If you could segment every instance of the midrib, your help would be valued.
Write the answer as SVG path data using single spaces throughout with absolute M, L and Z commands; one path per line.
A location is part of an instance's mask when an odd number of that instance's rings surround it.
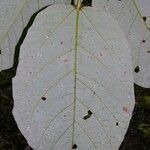
M 74 142 L 74 137 L 75 133 L 74 135 L 75 131 L 75 119 L 76 105 L 76 95 L 77 91 L 76 93 L 77 81 L 77 64 L 78 50 L 77 51 L 78 47 L 78 40 L 79 26 L 79 17 L 80 9 L 76 9 L 76 20 L 75 35 L 75 43 L 74 58 L 74 74 L 73 72 L 74 80 L 74 99 L 73 114 L 73 123 L 72 138 L 72 145 L 76 144 Z

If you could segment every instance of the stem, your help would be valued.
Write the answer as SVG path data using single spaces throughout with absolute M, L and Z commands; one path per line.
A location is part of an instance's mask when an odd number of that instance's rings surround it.
M 77 9 L 78 11 L 81 7 L 81 0 L 78 0 L 77 3 Z

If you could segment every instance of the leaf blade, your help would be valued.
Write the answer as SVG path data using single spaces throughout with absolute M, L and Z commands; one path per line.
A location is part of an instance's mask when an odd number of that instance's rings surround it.
M 79 12 L 79 18 L 76 11 L 73 6 L 68 7 L 59 5 L 48 8 L 40 13 L 37 17 L 27 36 L 24 43 L 21 48 L 20 61 L 17 72 L 17 76 L 13 80 L 13 89 L 15 102 L 14 105 L 13 113 L 20 129 L 30 144 L 35 149 L 59 149 L 68 150 L 72 147 L 76 147 L 80 149 L 117 149 L 121 143 L 129 123 L 134 105 L 133 80 L 131 66 L 131 58 L 127 40 L 116 22 L 108 15 L 104 11 L 94 8 L 84 8 Z M 109 48 L 103 39 L 104 37 L 114 49 L 117 55 Z M 35 76 L 43 66 L 47 66 L 35 78 Z M 28 81 L 32 83 L 27 88 L 26 85 Z M 52 64 L 47 65 L 50 60 L 54 60 Z M 96 31 L 102 33 L 102 39 Z M 62 55 L 70 50 L 74 50 L 69 53 Z M 88 114 L 86 120 L 83 118 Z M 106 23 L 111 21 L 111 25 Z M 23 81 L 21 77 L 26 77 Z M 97 17 L 100 17 L 100 23 Z M 97 27 L 101 24 L 101 28 Z M 27 114 L 22 112 L 30 112 Z M 92 26 L 90 22 L 94 23 Z M 123 61 L 126 65 L 121 63 Z M 57 27 L 57 30 L 53 30 Z M 57 57 L 59 59 L 53 59 Z M 42 99 L 44 96 L 44 102 Z
M 118 21 L 126 35 L 128 39 L 131 48 L 133 64 L 133 70 L 135 83 L 143 87 L 149 88 L 150 86 L 150 71 L 148 66 L 150 65 L 150 56 L 148 52 L 150 45 L 147 43 L 150 43 L 149 39 L 150 35 L 149 28 L 146 22 L 144 22 L 141 12 L 139 9 L 141 9 L 139 5 L 140 4 L 139 0 L 137 4 L 134 0 L 125 0 L 119 1 L 115 0 L 111 1 L 101 0 L 103 1 L 93 0 L 93 6 L 96 6 L 101 8 L 108 12 Z M 136 67 L 140 68 L 139 72 L 134 71 Z M 150 3 L 146 1 L 144 4 Z M 146 45 L 145 42 L 142 41 L 146 41 Z M 141 48 L 144 47 L 144 49 Z

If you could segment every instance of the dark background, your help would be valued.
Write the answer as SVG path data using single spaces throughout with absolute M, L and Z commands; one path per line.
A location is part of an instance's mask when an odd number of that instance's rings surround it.
M 21 45 L 26 35 L 27 31 L 32 24 L 34 20 L 34 19 L 38 12 L 36 12 L 31 18 L 29 23 L 23 32 L 19 42 L 18 43 L 16 47 L 15 56 L 15 60 L 14 66 L 10 69 L 0 72 L 0 150 L 31 150 L 22 134 L 20 132 L 16 124 L 12 115 L 13 102 L 12 93 L 12 78 L 15 76 L 18 63 L 18 58 L 20 49 L 20 45 Z M 132 119 L 130 123 L 130 125 L 124 140 L 120 148 L 120 150 L 150 150 L 150 89 L 145 89 L 136 85 L 135 86 L 135 91 L 136 103 Z M 91 0 L 86 1 L 84 0 L 84 2 L 83 3 L 87 5 L 91 5 Z M 73 5 L 73 0 L 72 3 Z

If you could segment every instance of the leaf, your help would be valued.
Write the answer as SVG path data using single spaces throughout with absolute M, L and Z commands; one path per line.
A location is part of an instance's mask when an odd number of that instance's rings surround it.
M 108 12 L 118 21 L 126 35 L 128 39 L 131 49 L 132 54 L 133 66 L 134 77 L 135 83 L 143 87 L 150 88 L 150 40 L 150 34 L 149 29 L 147 25 L 144 21 L 142 16 L 134 0 L 93 0 L 93 6 L 96 6 L 101 8 Z M 136 70 L 137 66 L 139 68 L 137 72 Z
M 150 27 L 150 11 L 149 7 L 150 5 L 150 1 L 149 0 L 145 0 L 141 1 L 142 0 L 136 0 L 136 3 L 139 10 L 141 14 L 145 19 L 145 21 L 148 27 Z
M 35 12 L 39 10 L 43 7 L 51 4 L 58 3 L 65 3 L 63 2 L 69 3 L 69 0 L 0 0 L 0 71 L 6 69 L 7 69 L 13 66 L 13 62 L 14 56 L 15 47 L 18 41 L 19 40 L 23 30 L 26 26 L 30 18 Z
M 13 87 L 14 105 L 13 114 L 17 123 L 19 128 L 31 146 L 36 150 L 68 150 L 72 149 L 89 150 L 114 150 L 118 149 L 122 141 L 127 130 L 134 106 L 133 81 L 133 76 L 131 67 L 132 61 L 129 46 L 124 34 L 115 20 L 109 15 L 100 9 L 92 7 L 85 7 L 80 10 L 76 10 L 73 6 L 55 5 L 57 6 L 51 6 L 39 13 L 33 25 L 30 29 L 24 42 L 21 47 L 20 60 L 16 76 L 13 80 Z

